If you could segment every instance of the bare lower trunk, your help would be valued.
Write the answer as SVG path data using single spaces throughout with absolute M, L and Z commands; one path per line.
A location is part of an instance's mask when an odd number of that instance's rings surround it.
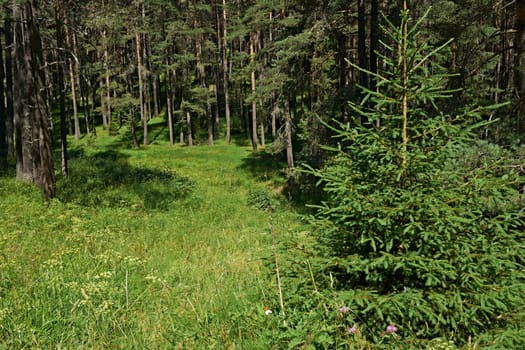
M 519 132 L 525 132 L 525 0 L 516 0 L 516 31 L 514 43 L 515 47 L 514 72 L 514 89 L 518 98 L 517 105 L 517 119 L 518 117 L 517 124 Z
M 231 139 L 230 130 L 231 126 L 230 125 L 230 104 L 229 97 L 228 74 L 228 68 L 227 45 L 227 17 L 226 0 L 222 0 L 222 5 L 223 33 L 221 42 L 222 44 L 222 60 L 223 80 L 223 84 L 225 103 L 226 134 L 226 143 L 230 143 Z
M 171 75 L 171 71 L 169 70 L 167 74 L 166 89 L 166 108 L 168 119 L 168 125 L 170 145 L 174 145 L 174 140 L 173 117 L 173 95 L 171 86 L 172 82 Z
M 4 24 L 5 42 L 6 46 L 5 55 L 5 73 L 6 89 L 5 94 L 6 100 L 6 136 L 8 155 L 14 158 L 15 154 L 14 127 L 13 92 L 12 56 L 12 49 L 13 39 L 11 27 L 11 21 L 8 15 L 6 15 Z
M 256 104 L 255 93 L 256 89 L 255 74 L 255 69 L 256 68 L 252 67 L 250 77 L 251 82 L 252 102 L 252 118 L 251 122 L 252 128 L 251 132 L 252 136 L 252 147 L 254 152 L 258 151 L 257 150 L 257 119 Z M 253 66 L 255 61 L 254 42 L 254 33 L 250 31 L 250 59 Z
M 260 125 L 260 133 L 261 145 L 264 149 L 265 145 L 265 127 L 263 122 L 261 122 Z
M 207 104 L 207 119 L 208 139 L 208 145 L 213 145 L 214 143 L 213 133 L 214 125 L 212 111 L 210 99 L 208 97 Z
M 0 171 L 7 169 L 7 158 L 8 154 L 6 134 L 6 112 L 5 99 L 4 82 L 5 76 L 4 71 L 3 56 L 2 52 L 3 52 L 2 42 L 0 39 Z
M 186 114 L 187 131 L 188 135 L 188 146 L 193 146 L 192 125 L 191 127 L 191 115 L 189 111 L 187 111 Z
M 289 102 L 290 101 L 286 100 L 285 105 L 285 127 L 286 149 L 286 154 L 288 169 L 292 170 L 294 167 L 293 144 L 292 146 L 292 122 L 290 112 Z
M 141 119 L 143 124 L 143 144 L 146 145 L 148 144 L 148 122 L 145 111 L 144 100 L 144 93 L 143 82 L 142 59 L 142 53 L 140 33 L 137 29 L 135 32 L 136 49 L 137 59 L 137 71 L 139 87 L 139 98 Z
M 61 171 L 64 176 L 68 175 L 67 136 L 67 129 L 68 129 L 66 117 L 65 94 L 65 89 L 63 65 L 57 65 L 57 81 L 59 92 L 60 123 L 61 147 Z M 62 49 L 64 42 L 64 33 L 62 21 L 59 17 L 59 9 L 55 8 L 56 39 L 58 47 Z M 63 63 L 64 59 L 63 54 L 59 51 L 57 54 L 58 61 Z
M 75 139 L 78 140 L 80 137 L 80 124 L 79 120 L 78 111 L 76 91 L 75 81 L 76 81 L 75 77 L 75 73 L 74 66 L 72 61 L 71 55 L 68 55 L 67 60 L 68 66 L 69 78 L 71 93 L 71 97 L 73 110 L 74 130 Z M 72 48 L 70 36 L 70 32 L 66 30 L 65 35 L 66 43 L 68 48 Z
M 43 59 L 41 55 L 42 51 L 40 35 L 33 16 L 33 9 L 30 2 L 25 2 L 20 4 L 13 5 L 14 31 L 14 55 L 15 59 L 14 72 L 14 101 L 17 165 L 17 177 L 23 180 L 31 182 L 41 188 L 46 199 L 53 198 L 55 189 L 55 183 L 51 145 L 51 136 L 48 112 L 44 94 Z

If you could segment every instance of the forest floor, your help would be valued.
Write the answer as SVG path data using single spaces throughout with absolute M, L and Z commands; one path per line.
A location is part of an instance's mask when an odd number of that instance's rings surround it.
M 148 146 L 132 151 L 126 138 L 103 135 L 70 143 L 69 178 L 58 177 L 57 198 L 45 204 L 36 188 L 16 181 L 13 173 L 0 175 L 0 215 L 3 221 L 0 230 L 0 349 L 46 348 L 53 349 L 87 348 L 92 349 L 234 349 L 265 349 L 265 339 L 259 338 L 256 330 L 265 320 L 265 308 L 279 306 L 279 298 L 273 263 L 272 235 L 269 226 L 269 212 L 258 208 L 270 203 L 277 207 L 272 216 L 274 232 L 278 237 L 303 230 L 301 217 L 282 193 L 284 164 L 259 154 L 255 155 L 242 142 L 226 145 L 222 140 L 213 146 L 201 145 L 193 147 L 170 146 L 165 139 L 161 123 L 153 124 Z

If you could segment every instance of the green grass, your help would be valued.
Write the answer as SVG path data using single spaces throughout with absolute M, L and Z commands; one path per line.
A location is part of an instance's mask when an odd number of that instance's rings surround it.
M 272 252 L 267 213 L 248 204 L 251 191 L 257 189 L 273 194 L 279 192 L 282 163 L 274 163 L 263 172 L 248 148 L 217 142 L 216 146 L 170 147 L 161 136 L 150 146 L 136 150 L 125 148 L 126 139 L 100 135 L 95 139 L 87 137 L 70 145 L 70 178 L 58 178 L 58 198 L 48 203 L 43 203 L 39 191 L 6 175 L 0 177 L 0 214 L 3 220 L 0 231 L 0 349 L 268 349 L 268 339 L 259 336 L 257 330 L 268 326 L 262 306 L 278 307 L 277 286 L 269 263 Z M 277 233 L 283 234 L 300 229 L 300 219 L 286 204 L 277 204 L 279 208 L 273 218 Z

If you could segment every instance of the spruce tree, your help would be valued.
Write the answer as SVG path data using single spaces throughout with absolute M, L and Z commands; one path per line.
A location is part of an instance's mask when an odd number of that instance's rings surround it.
M 412 22 L 406 7 L 401 14 L 401 24 L 395 27 L 391 22 L 386 31 L 389 39 L 382 42 L 386 53 L 382 58 L 389 71 L 374 75 L 378 91 L 366 90 L 366 97 L 359 103 L 349 103 L 354 115 L 365 122 L 360 126 L 338 123 L 331 127 L 340 147 L 329 148 L 335 155 L 326 166 L 319 170 L 310 170 L 318 177 L 327 199 L 316 207 L 316 213 L 312 218 L 324 255 L 325 272 L 334 278 L 333 284 L 352 312 L 347 317 L 354 322 L 366 338 L 375 342 L 384 342 L 386 324 L 395 325 L 396 341 L 414 345 L 414 338 L 426 339 L 447 337 L 458 343 L 466 343 L 470 337 L 487 340 L 482 334 L 497 329 L 513 334 L 507 340 L 515 345 L 521 340 L 518 329 L 504 329 L 525 303 L 525 275 L 523 267 L 525 254 L 524 213 L 520 206 L 517 188 L 518 176 L 510 170 L 502 170 L 504 174 L 493 171 L 497 164 L 488 163 L 477 167 L 467 167 L 461 153 L 476 137 L 473 131 L 482 124 L 476 122 L 479 112 L 466 109 L 462 114 L 447 115 L 436 107 L 453 93 L 445 87 L 451 77 L 439 66 L 437 58 L 448 45 L 433 48 L 418 37 L 423 18 L 416 23 Z

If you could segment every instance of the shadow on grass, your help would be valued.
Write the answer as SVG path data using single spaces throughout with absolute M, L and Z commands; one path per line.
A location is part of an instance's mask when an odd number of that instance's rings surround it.
M 168 210 L 175 201 L 189 196 L 193 191 L 194 183 L 191 179 L 179 176 L 170 171 L 139 168 L 131 166 L 128 161 L 128 156 L 117 151 L 102 151 L 93 155 L 87 155 L 81 150 L 70 150 L 69 177 L 60 176 L 57 180 L 57 198 L 64 202 L 69 202 L 92 207 L 128 207 L 140 209 Z
M 266 181 L 271 180 L 283 183 L 286 181 L 286 170 L 287 166 L 286 163 L 281 160 L 276 156 L 270 154 L 260 150 L 259 152 L 251 154 L 243 159 L 239 168 L 244 171 L 249 173 L 252 177 L 259 181 Z
M 16 175 L 16 163 L 14 159 L 10 158 L 7 161 L 6 168 L 4 169 L 0 169 L 0 178 L 4 178 L 15 177 Z
M 269 181 L 279 189 L 280 201 L 292 206 L 297 211 L 303 213 L 309 213 L 313 210 L 306 205 L 318 203 L 322 195 L 322 191 L 317 187 L 316 183 L 317 179 L 310 175 L 295 171 L 293 175 L 289 173 L 286 162 L 281 159 L 280 155 L 274 155 L 263 151 L 259 151 L 244 158 L 239 169 L 248 173 L 259 182 L 264 182 Z

